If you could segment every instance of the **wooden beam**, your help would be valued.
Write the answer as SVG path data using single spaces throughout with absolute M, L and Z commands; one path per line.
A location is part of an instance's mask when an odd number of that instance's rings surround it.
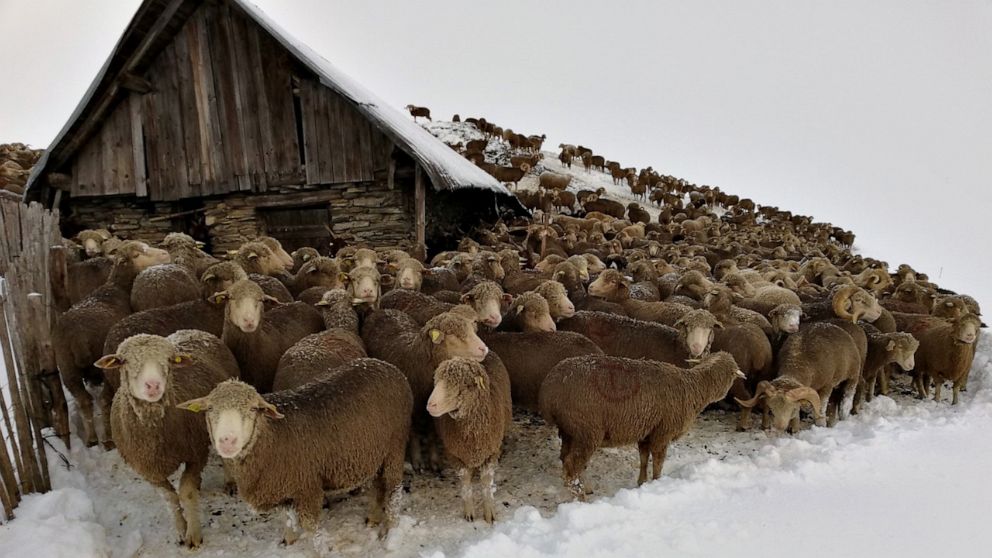
M 159 222 L 169 220 L 176 218 L 199 213 L 206 211 L 206 208 L 198 208 L 196 209 L 188 210 L 155 217 L 148 219 L 148 222 Z
M 245 201 L 250 205 L 258 208 L 277 207 L 287 207 L 328 203 L 334 199 L 340 198 L 340 192 L 327 189 L 325 190 L 317 190 L 288 194 L 271 194 L 253 195 L 246 197 Z M 335 185 L 335 188 L 347 188 L 349 184 L 343 184 L 341 185 Z
M 390 157 L 389 161 L 387 179 L 387 186 L 389 190 L 394 190 L 395 186 L 395 182 L 396 164 L 395 158 Z
M 426 197 L 422 166 L 417 162 L 415 172 L 415 220 L 416 246 L 419 253 L 426 254 L 426 241 L 425 237 L 426 223 L 425 209 Z
M 152 91 L 153 87 L 150 81 L 145 78 L 127 71 L 126 71 L 121 73 L 118 79 L 118 83 L 123 89 L 140 94 L 146 94 Z

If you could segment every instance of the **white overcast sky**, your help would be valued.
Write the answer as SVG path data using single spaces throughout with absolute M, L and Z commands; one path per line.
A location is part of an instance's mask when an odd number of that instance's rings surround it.
M 854 229 L 860 249 L 895 264 L 909 262 L 950 288 L 975 294 L 986 307 L 992 307 L 992 274 L 990 256 L 992 192 L 992 0 L 727 1 L 524 1 L 475 2 L 462 0 L 394 1 L 256 0 L 274 20 L 393 105 L 423 104 L 438 117 L 477 115 L 524 133 L 547 133 L 550 144 L 581 143 L 628 166 L 652 165 L 656 169 Z M 0 52 L 4 53 L 0 106 L 0 142 L 21 141 L 45 147 L 59 130 L 138 6 L 139 0 L 0 0 Z

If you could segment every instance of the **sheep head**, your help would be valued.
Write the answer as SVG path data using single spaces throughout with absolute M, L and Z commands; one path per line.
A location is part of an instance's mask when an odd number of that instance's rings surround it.
M 433 362 L 439 363 L 450 358 L 462 357 L 482 362 L 488 354 L 489 349 L 476 333 L 476 324 L 474 320 L 465 315 L 458 312 L 449 311 L 434 317 L 422 328 L 421 334 L 432 347 Z
M 868 322 L 873 322 L 881 316 L 882 309 L 875 297 L 863 289 L 854 285 L 845 285 L 835 290 L 832 299 L 832 307 L 836 316 L 842 319 L 849 320 L 855 323 L 862 318 Z
M 201 282 L 204 288 L 204 292 L 213 293 L 223 291 L 230 287 L 234 282 L 249 278 L 247 274 L 239 264 L 233 261 L 227 261 L 212 265 L 206 269 L 201 277 Z
M 157 335 L 139 334 L 125 339 L 118 347 L 116 353 L 103 356 L 93 364 L 97 367 L 106 370 L 118 369 L 120 373 L 120 384 L 132 398 L 155 404 L 165 396 L 171 381 L 171 369 L 188 366 L 192 361 L 189 355 L 180 353 L 168 339 Z
M 569 318 L 575 315 L 575 306 L 569 298 L 564 285 L 559 282 L 550 280 L 542 283 L 534 292 L 544 297 L 548 304 L 551 317 L 556 321 L 563 318 Z
M 792 304 L 781 304 L 772 309 L 769 313 L 768 317 L 775 331 L 791 334 L 799 331 L 802 314 L 802 307 Z
M 601 298 L 611 302 L 621 302 L 629 298 L 630 288 L 629 281 L 619 271 L 612 269 L 607 269 L 600 274 L 597 279 L 590 283 L 588 287 L 588 292 L 590 296 Z
M 740 406 L 750 408 L 763 401 L 772 415 L 772 423 L 774 428 L 781 431 L 786 430 L 793 419 L 797 418 L 803 403 L 808 403 L 812 408 L 816 424 L 821 426 L 825 425 L 825 419 L 821 411 L 822 407 L 821 400 L 817 392 L 811 388 L 789 378 L 777 378 L 771 382 L 763 381 L 757 385 L 754 397 L 748 400 L 735 399 Z
M 969 312 L 968 308 L 963 300 L 956 296 L 947 296 L 934 299 L 931 314 L 936 317 L 951 319 L 955 319 L 962 315 Z
M 244 243 L 237 251 L 234 256 L 234 261 L 238 262 L 247 273 L 256 273 L 264 275 L 277 275 L 285 270 L 283 262 L 266 244 L 258 241 Z
M 409 257 L 400 261 L 396 265 L 396 280 L 397 286 L 401 289 L 419 291 L 422 287 L 424 267 L 422 263 L 415 259 Z
M 687 313 L 676 322 L 675 326 L 683 343 L 688 350 L 691 362 L 702 358 L 708 354 L 715 335 L 714 329 L 724 327 L 711 312 L 697 309 Z
M 282 266 L 284 270 L 291 270 L 293 267 L 294 261 L 292 256 L 286 252 L 279 241 L 272 237 L 266 236 L 262 236 L 257 239 L 271 250 L 277 260 Z
M 232 284 L 228 289 L 211 295 L 210 300 L 216 304 L 225 304 L 225 319 L 243 332 L 248 333 L 256 331 L 261 324 L 265 302 L 280 304 L 278 300 L 271 296 L 264 293 L 259 285 L 248 279 L 242 279 Z
M 145 269 L 154 265 L 165 264 L 170 262 L 171 258 L 169 254 L 166 250 L 151 247 L 142 241 L 124 241 L 115 251 L 114 262 L 121 262 L 128 261 L 137 272 Z
M 376 268 L 363 265 L 354 268 L 348 273 L 346 282 L 347 288 L 351 293 L 354 298 L 359 299 L 366 303 L 376 306 L 381 294 L 381 283 L 382 277 Z
M 83 247 L 87 256 L 92 257 L 100 256 L 103 252 L 102 245 L 109 237 L 104 235 L 101 231 L 86 229 L 77 234 L 77 239 Z
M 524 332 L 551 331 L 556 331 L 556 325 L 551 315 L 548 303 L 540 294 L 533 292 L 527 292 L 514 299 L 507 313 L 517 317 Z
M 463 358 L 452 358 L 441 363 L 434 372 L 434 387 L 427 404 L 427 410 L 433 417 L 439 417 L 447 414 L 456 420 L 471 414 L 483 398 L 487 396 L 491 386 L 487 370 L 478 362 Z
M 502 304 L 512 302 L 512 296 L 504 293 L 500 285 L 492 281 L 483 281 L 461 296 L 460 302 L 471 307 L 474 311 L 478 322 L 494 328 L 502 322 Z
M 208 429 L 214 448 L 221 457 L 227 459 L 234 459 L 245 456 L 251 449 L 257 437 L 259 427 L 265 428 L 258 421 L 277 420 L 285 417 L 273 404 L 267 402 L 251 385 L 232 379 L 220 383 L 206 396 L 180 403 L 178 408 L 195 412 L 205 412 Z
M 977 315 L 968 313 L 961 316 L 951 322 L 952 334 L 955 343 L 964 344 L 973 344 L 977 340 L 982 323 L 981 319 Z
M 911 371 L 915 366 L 915 353 L 919 347 L 919 341 L 908 333 L 891 333 L 882 335 L 887 339 L 886 347 L 886 351 L 889 356 L 887 361 L 896 363 L 905 371 Z

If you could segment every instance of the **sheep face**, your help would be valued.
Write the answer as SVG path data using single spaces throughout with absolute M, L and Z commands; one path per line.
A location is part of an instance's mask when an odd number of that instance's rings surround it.
M 588 287 L 588 291 L 589 295 L 605 299 L 609 301 L 614 301 L 623 300 L 629 297 L 629 283 L 621 273 L 615 270 L 610 269 L 602 272 Z
M 279 241 L 272 237 L 264 236 L 259 238 L 259 241 L 271 250 L 277 261 L 282 267 L 282 269 L 287 271 L 292 269 L 294 264 L 293 257 L 288 253 L 284 249 Z
M 247 274 L 237 263 L 229 261 L 215 264 L 207 268 L 201 277 L 201 282 L 204 287 L 204 292 L 210 293 L 214 293 L 226 290 L 237 281 L 248 278 Z
M 556 331 L 556 325 L 551 315 L 548 303 L 541 295 L 533 292 L 523 294 L 515 300 L 508 311 L 519 318 L 523 332 L 535 332 L 544 331 L 551 332 Z
M 140 334 L 128 338 L 119 345 L 117 353 L 104 356 L 95 363 L 97 367 L 108 370 L 119 369 L 122 389 L 127 389 L 129 394 L 134 398 L 153 403 L 160 401 L 168 388 L 171 377 L 171 369 L 186 366 L 191 362 L 191 356 L 178 353 L 173 345 L 163 337 L 145 334 Z
M 497 255 L 492 252 L 481 252 L 479 264 L 482 266 L 483 275 L 488 278 L 495 281 L 502 281 L 505 277 L 505 271 L 501 264 Z
M 373 305 L 377 302 L 381 291 L 380 283 L 381 279 L 379 272 L 373 267 L 371 268 L 364 266 L 353 268 L 348 277 L 348 287 L 354 298 Z
M 789 334 L 798 332 L 800 326 L 802 311 L 799 306 L 788 304 L 782 304 L 770 311 L 768 316 L 774 329 L 777 331 Z
M 836 315 L 843 319 L 849 319 L 855 323 L 860 319 L 870 322 L 877 320 L 882 315 L 882 308 L 875 297 L 863 289 L 855 286 L 845 286 L 838 289 L 834 294 L 832 306 Z
M 953 331 L 952 335 L 956 343 L 968 344 L 972 344 L 977 340 L 980 328 L 982 323 L 980 318 L 973 314 L 965 314 L 952 322 Z
M 469 305 L 474 311 L 478 322 L 494 328 L 500 325 L 502 321 L 502 304 L 512 302 L 512 296 L 504 293 L 497 283 L 488 281 L 479 284 L 469 292 L 463 295 L 460 300 L 462 304 Z
M 98 231 L 90 230 L 83 230 L 76 236 L 82 245 L 87 256 L 92 257 L 100 256 L 102 253 L 102 244 L 105 239 Z
M 311 247 L 303 247 L 294 251 L 290 254 L 294 262 L 294 269 L 300 269 L 304 264 L 320 255 L 318 251 Z
M 551 317 L 556 321 L 560 319 L 573 317 L 575 314 L 575 306 L 568 297 L 564 285 L 556 281 L 546 281 L 539 286 L 535 291 L 545 299 L 548 305 Z
M 282 272 L 285 268 L 283 263 L 277 255 L 267 246 L 263 243 L 259 242 L 250 242 L 241 246 L 237 252 L 236 258 L 244 268 L 246 272 L 267 275 L 274 275 Z
M 170 263 L 171 259 L 168 252 L 165 250 L 151 247 L 145 243 L 136 241 L 129 241 L 122 244 L 117 250 L 117 257 L 129 259 L 136 270 L 140 271 L 155 265 Z
M 207 396 L 182 403 L 176 407 L 195 412 L 205 412 L 208 429 L 214 448 L 222 458 L 231 459 L 242 457 L 248 453 L 255 440 L 260 421 L 281 419 L 285 417 L 273 405 L 264 400 L 253 387 L 237 380 L 229 380 L 217 385 Z
M 567 261 L 578 269 L 579 279 L 584 283 L 588 282 L 590 278 L 590 267 L 589 262 L 584 256 L 570 256 Z
M 300 273 L 303 277 L 301 282 L 310 287 L 317 286 L 321 286 L 333 289 L 342 287 L 341 273 L 337 265 L 332 259 L 318 256 L 305 263 L 300 269 Z
M 475 322 L 467 317 L 456 312 L 447 312 L 434 317 L 422 328 L 422 333 L 434 348 L 434 353 L 437 362 L 456 357 L 462 357 L 481 362 L 488 355 L 489 349 L 477 335 Z
M 763 400 L 771 414 L 773 428 L 780 431 L 785 431 L 793 420 L 798 420 L 800 410 L 803 403 L 808 403 L 812 408 L 815 419 L 817 425 L 825 425 L 825 420 L 821 412 L 822 407 L 820 398 L 816 391 L 793 380 L 779 378 L 771 382 L 763 381 L 758 384 L 755 395 L 752 399 L 744 401 L 736 398 L 737 403 L 743 407 L 751 408 Z
M 693 310 L 678 320 L 675 325 L 689 353 L 691 359 L 699 359 L 707 355 L 715 335 L 714 329 L 724 327 L 710 312 L 703 310 Z
M 895 333 L 887 335 L 889 339 L 885 350 L 890 354 L 890 361 L 896 363 L 905 371 L 911 371 L 915 366 L 915 353 L 919 346 L 919 342 L 910 333 Z
M 963 314 L 968 313 L 968 309 L 964 301 L 960 298 L 952 296 L 938 298 L 934 301 L 931 313 L 933 316 L 948 319 L 956 319 Z
M 436 418 L 448 413 L 453 419 L 458 419 L 468 413 L 476 406 L 478 401 L 489 390 L 489 377 L 484 367 L 477 362 L 462 358 L 454 358 L 443 362 L 436 370 L 434 377 L 434 387 L 427 404 L 427 411 Z
M 378 256 L 375 251 L 365 248 L 357 249 L 353 256 L 349 258 L 352 264 L 350 268 L 352 270 L 360 268 L 367 268 L 376 269 L 379 261 Z
M 399 263 L 398 270 L 396 274 L 396 282 L 399 288 L 403 289 L 419 291 L 421 288 L 423 280 L 423 266 L 419 261 L 409 258 Z
M 263 292 L 260 286 L 247 279 L 235 282 L 229 289 L 212 295 L 211 300 L 217 304 L 226 303 L 225 314 L 225 319 L 243 332 L 248 333 L 254 332 L 261 324 L 265 301 L 279 304 L 277 300 Z

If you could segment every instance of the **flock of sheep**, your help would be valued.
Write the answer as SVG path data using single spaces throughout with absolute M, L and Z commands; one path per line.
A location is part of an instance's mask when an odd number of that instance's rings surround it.
M 374 487 L 367 519 L 384 536 L 396 520 L 407 461 L 415 474 L 438 473 L 446 464 L 458 471 L 465 519 L 495 521 L 494 476 L 514 410 L 537 412 L 559 432 L 564 483 L 576 499 L 584 499 L 583 472 L 597 448 L 636 445 L 640 453 L 639 483 L 659 478 L 669 444 L 689 430 L 698 415 L 713 404 L 740 409 L 738 430 L 750 429 L 752 408 L 762 413 L 762 427 L 796 432 L 802 425 L 804 408 L 816 424 L 830 426 L 879 393 L 886 393 L 894 366 L 912 372 L 919 396 L 941 399 L 941 386 L 951 381 L 954 404 L 966 383 L 981 322 L 978 304 L 968 296 L 948 293 L 905 264 L 891 273 L 884 262 L 851 254 L 851 238 L 835 227 L 661 176 L 649 171 L 633 174 L 663 206 L 661 218 L 653 222 L 627 207 L 619 216 L 590 208 L 604 193 L 592 193 L 567 216 L 550 208 L 540 221 L 522 220 L 477 230 L 455 249 L 421 262 L 402 250 L 349 246 L 328 257 L 321 246 L 287 253 L 276 239 L 264 236 L 245 243 L 223 262 L 203 252 L 191 237 L 173 232 L 157 247 L 91 229 L 77 235 L 70 272 L 72 307 L 60 317 L 54 335 L 60 374 L 77 404 L 87 446 L 99 443 L 94 406 L 101 408 L 103 442 L 165 496 L 182 544 L 200 545 L 199 481 L 212 449 L 222 458 L 228 490 L 259 511 L 286 506 L 290 516 L 283 539 L 289 544 L 315 531 L 326 491 Z M 85 384 L 105 384 L 95 401 Z M 177 490 L 168 479 L 183 466 Z

